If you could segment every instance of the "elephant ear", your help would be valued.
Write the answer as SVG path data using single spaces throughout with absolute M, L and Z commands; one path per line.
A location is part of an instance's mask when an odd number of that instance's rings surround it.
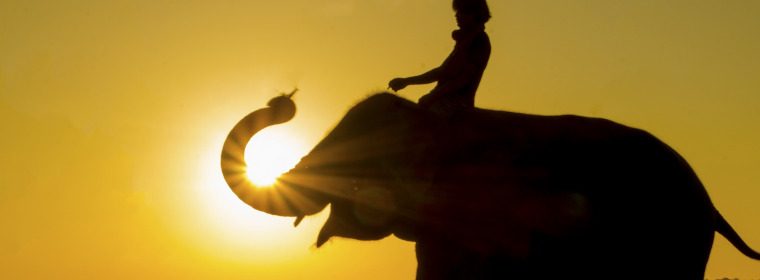
M 372 96 L 353 107 L 330 134 L 318 144 L 312 153 L 335 153 L 329 157 L 333 163 L 330 168 L 340 180 L 332 186 L 334 197 L 331 201 L 331 214 L 320 233 L 317 244 L 319 247 L 332 236 L 346 237 L 361 240 L 377 240 L 394 233 L 408 238 L 411 234 L 420 201 L 426 191 L 418 188 L 421 174 L 431 174 L 428 168 L 418 168 L 434 162 L 427 156 L 431 151 L 429 147 L 433 137 L 430 117 L 415 104 L 391 94 L 384 93 Z
M 368 187 L 370 188 L 357 189 L 355 196 L 355 200 L 353 212 L 354 216 L 359 223 L 368 227 L 385 227 L 392 221 L 396 208 L 396 202 L 395 202 L 391 192 L 386 189 L 375 187 Z
M 317 247 L 321 246 L 332 237 L 343 237 L 361 240 L 378 240 L 387 237 L 392 233 L 391 226 L 394 222 L 396 211 L 396 203 L 391 192 L 383 188 L 376 187 L 356 188 L 350 199 L 346 199 L 335 201 L 331 204 L 331 210 L 329 218 L 325 223 L 320 232 L 317 241 Z

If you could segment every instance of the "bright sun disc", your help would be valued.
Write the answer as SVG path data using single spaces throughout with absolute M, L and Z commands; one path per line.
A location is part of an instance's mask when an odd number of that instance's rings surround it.
M 247 174 L 249 179 L 255 184 L 259 186 L 271 186 L 276 180 L 278 176 L 294 167 L 303 155 L 303 147 L 298 140 L 283 127 L 271 127 L 261 131 L 252 137 L 245 151 L 244 157 L 247 164 Z

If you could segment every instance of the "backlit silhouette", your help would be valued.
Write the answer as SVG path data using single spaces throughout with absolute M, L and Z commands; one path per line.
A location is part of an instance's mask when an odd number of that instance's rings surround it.
M 647 132 L 602 119 L 573 116 L 541 116 L 477 109 L 461 111 L 456 119 L 445 120 L 412 102 L 387 93 L 372 96 L 353 107 L 327 136 L 290 171 L 282 175 L 272 188 L 258 188 L 245 178 L 244 150 L 249 138 L 264 127 L 289 121 L 295 113 L 295 106 L 287 95 L 269 101 L 269 107 L 250 113 L 234 127 L 224 143 L 221 165 L 226 182 L 240 199 L 256 209 L 275 215 L 296 217 L 296 225 L 304 216 L 316 214 L 331 204 L 331 214 L 317 237 L 316 246 L 321 246 L 333 236 L 376 241 L 391 234 L 416 243 L 419 279 L 642 279 L 655 276 L 664 279 L 702 279 L 716 230 L 746 256 L 760 260 L 760 254 L 748 247 L 714 207 L 705 189 L 687 162 L 672 149 Z M 447 149 L 427 149 L 434 141 Z M 443 133 L 437 128 L 442 121 L 448 122 Z
M 419 100 L 420 106 L 444 116 L 449 116 L 459 111 L 473 108 L 475 94 L 489 59 L 491 51 L 491 47 L 489 38 L 485 31 L 485 24 L 490 18 L 490 13 L 485 0 L 454 0 L 453 3 L 457 24 L 461 28 L 452 32 L 452 37 L 457 42 L 451 53 L 440 66 L 420 75 L 403 78 L 395 78 L 389 82 L 389 88 L 398 91 L 409 85 L 437 82 L 433 90 Z

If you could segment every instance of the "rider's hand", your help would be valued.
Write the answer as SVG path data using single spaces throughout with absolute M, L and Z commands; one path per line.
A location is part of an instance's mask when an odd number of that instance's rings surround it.
M 389 82 L 388 87 L 395 91 L 401 90 L 401 89 L 405 88 L 408 84 L 407 80 L 404 78 L 396 78 L 394 79 L 393 79 Z

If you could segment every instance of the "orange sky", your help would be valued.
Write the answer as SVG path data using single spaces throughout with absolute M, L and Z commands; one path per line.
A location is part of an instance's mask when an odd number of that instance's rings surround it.
M 449 33 L 456 27 L 449 1 L 417 0 L 145 1 L 71 1 L 3 0 L 0 4 L 0 127 L 0 275 L 7 279 L 113 279 L 413 279 L 416 264 L 412 243 L 390 238 L 375 243 L 336 239 L 317 250 L 311 247 L 326 213 L 308 218 L 295 230 L 290 219 L 271 218 L 245 207 L 227 188 L 218 169 L 222 141 L 236 121 L 282 91 L 300 88 L 296 101 L 300 108 L 295 120 L 278 130 L 302 144 L 296 150 L 303 155 L 358 100 L 385 87 L 390 78 L 421 73 L 439 64 L 454 46 Z M 476 106 L 540 114 L 574 114 L 603 117 L 650 131 L 678 150 L 693 166 L 722 213 L 752 247 L 760 248 L 760 206 L 760 78 L 760 1 L 645 0 L 531 1 L 491 0 L 493 19 L 487 26 L 494 50 L 476 101 Z M 760 263 L 749 260 L 717 236 L 706 277 L 760 278 Z M 423 86 L 403 90 L 400 95 L 415 100 L 431 88 Z

